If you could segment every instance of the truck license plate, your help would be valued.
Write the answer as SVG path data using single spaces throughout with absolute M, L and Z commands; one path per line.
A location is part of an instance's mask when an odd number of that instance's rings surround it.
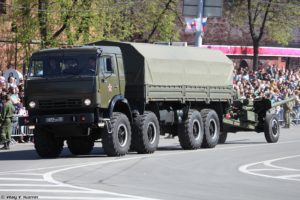
M 50 118 L 46 118 L 45 121 L 45 122 L 50 123 L 63 122 L 63 117 L 48 117 Z

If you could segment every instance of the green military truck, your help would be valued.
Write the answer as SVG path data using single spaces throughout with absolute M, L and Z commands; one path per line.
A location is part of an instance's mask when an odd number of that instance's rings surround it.
M 139 153 L 152 153 L 157 149 L 160 135 L 167 133 L 177 136 L 183 149 L 214 148 L 217 144 L 221 133 L 227 133 L 232 125 L 229 119 L 223 124 L 224 117 L 231 109 L 236 96 L 232 84 L 232 78 L 233 66 L 231 61 L 220 52 L 207 49 L 192 47 L 175 47 L 146 44 L 103 41 L 83 46 L 41 50 L 32 55 L 27 79 L 25 83 L 25 103 L 30 117 L 24 119 L 24 123 L 34 127 L 34 138 L 36 152 L 42 157 L 57 157 L 61 153 L 65 139 L 71 154 L 89 154 L 93 148 L 95 141 L 101 139 L 105 153 L 110 156 L 121 156 L 126 154 L 130 149 Z M 236 125 L 233 132 L 237 131 Z

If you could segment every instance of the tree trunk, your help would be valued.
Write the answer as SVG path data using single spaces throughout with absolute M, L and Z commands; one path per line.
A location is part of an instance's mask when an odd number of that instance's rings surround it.
M 259 56 L 259 42 L 257 41 L 253 41 L 253 71 L 256 71 L 258 67 L 258 60 L 259 62 L 258 58 L 259 60 L 258 54 Z
M 48 25 L 47 12 L 48 7 L 49 3 L 48 0 L 39 0 L 38 3 L 38 9 L 39 9 L 38 13 L 39 29 L 41 40 L 41 47 L 44 48 L 47 46 L 48 40 L 47 38 L 48 34 L 47 23 Z

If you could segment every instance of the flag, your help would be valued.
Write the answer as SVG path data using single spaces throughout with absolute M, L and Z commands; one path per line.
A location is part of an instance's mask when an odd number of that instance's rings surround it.
M 207 22 L 207 17 L 203 17 L 205 18 L 202 18 L 202 31 L 204 34 L 206 26 Z
M 202 31 L 202 33 L 204 33 L 206 25 L 207 19 L 207 17 L 203 18 L 202 19 L 202 23 L 200 19 L 201 18 L 192 18 L 186 17 L 185 19 L 186 25 L 185 32 L 189 33 L 193 33 L 198 31 Z

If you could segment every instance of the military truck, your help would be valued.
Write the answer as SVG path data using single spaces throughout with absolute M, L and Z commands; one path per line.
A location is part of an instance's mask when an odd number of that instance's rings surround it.
M 96 140 L 101 140 L 105 153 L 109 156 L 121 156 L 126 154 L 130 149 L 139 153 L 152 153 L 157 149 L 160 136 L 169 133 L 179 138 L 179 142 L 183 149 L 213 148 L 217 145 L 220 134 L 229 132 L 228 123 L 224 125 L 223 120 L 232 107 L 235 97 L 232 82 L 233 65 L 231 61 L 220 52 L 204 48 L 165 46 L 148 44 L 101 41 L 89 45 L 41 50 L 31 56 L 28 77 L 25 83 L 25 102 L 30 117 L 23 119 L 26 124 L 34 127 L 34 138 L 36 152 L 42 157 L 59 157 L 65 140 L 71 153 L 76 155 L 90 153 Z

